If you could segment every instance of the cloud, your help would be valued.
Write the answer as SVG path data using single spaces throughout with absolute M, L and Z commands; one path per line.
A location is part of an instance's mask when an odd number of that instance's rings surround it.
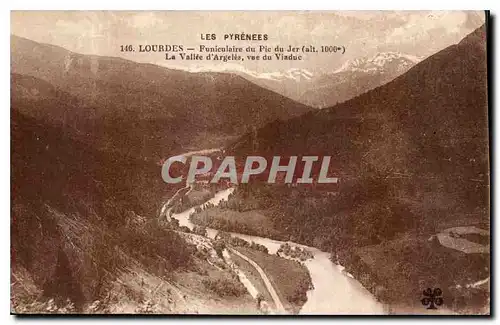
M 127 24 L 132 28 L 142 29 L 147 28 L 153 28 L 159 25 L 163 25 L 163 27 L 168 27 L 170 24 L 163 20 L 164 19 L 159 18 L 157 14 L 153 12 L 146 12 L 134 14 L 126 20 Z
M 467 19 L 467 14 L 463 12 L 453 11 L 454 12 L 446 11 L 435 11 L 424 14 L 418 13 L 409 15 L 406 22 L 402 26 L 395 28 L 392 32 L 388 34 L 386 41 L 393 43 L 401 43 L 416 42 L 426 40 L 430 38 L 433 30 L 439 30 L 443 32 L 442 38 L 446 38 L 450 34 L 458 34 L 462 32 Z

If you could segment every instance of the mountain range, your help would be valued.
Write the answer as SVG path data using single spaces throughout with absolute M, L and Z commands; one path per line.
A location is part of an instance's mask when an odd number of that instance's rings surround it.
M 149 156 L 161 157 L 168 151 L 185 147 L 190 149 L 204 147 L 198 141 L 205 141 L 209 138 L 214 138 L 214 147 L 224 143 L 216 140 L 237 136 L 255 127 L 277 119 L 285 119 L 307 112 L 311 108 L 256 85 L 234 74 L 201 72 L 195 73 L 170 69 L 150 64 L 141 64 L 118 58 L 77 54 L 56 46 L 38 43 L 11 35 L 11 69 L 13 86 L 11 94 L 14 102 L 30 103 L 28 107 L 18 106 L 24 114 L 75 127 L 79 132 L 99 137 L 106 147 L 115 146 L 121 151 L 134 152 L 140 151 Z M 58 103 L 58 107 L 52 107 L 54 102 Z
M 421 58 L 406 54 L 391 52 L 379 53 L 373 57 L 350 60 L 345 63 L 338 69 L 332 73 L 323 75 L 317 78 L 311 87 L 302 93 L 299 100 L 304 103 L 318 107 L 328 107 L 355 97 L 377 87 L 381 86 L 397 77 L 405 72 L 421 60 Z

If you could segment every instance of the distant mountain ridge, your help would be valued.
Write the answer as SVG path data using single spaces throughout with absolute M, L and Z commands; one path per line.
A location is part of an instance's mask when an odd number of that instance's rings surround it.
M 301 95 L 300 101 L 315 106 L 326 107 L 343 102 L 374 88 L 382 85 L 390 81 L 405 72 L 421 60 L 419 57 L 403 53 L 389 52 L 384 52 L 368 58 L 359 58 L 345 62 L 341 67 L 332 73 L 325 74 L 317 79 L 313 86 Z
M 413 65 L 421 61 L 422 58 L 412 55 L 394 52 L 384 52 L 382 53 L 378 53 L 374 56 L 370 58 L 359 58 L 346 61 L 340 68 L 335 71 L 335 73 L 346 71 L 357 71 L 372 72 L 379 71 L 384 74 L 386 70 L 391 70 L 388 66 L 393 66 L 401 72 L 403 72 Z
M 330 72 L 324 72 L 318 75 L 304 68 L 293 68 L 282 71 L 264 72 L 258 72 L 247 69 L 240 65 L 226 65 L 206 70 L 202 68 L 188 69 L 195 71 L 220 71 L 233 73 L 241 76 L 256 84 L 281 94 L 294 100 L 315 107 L 324 108 L 345 101 L 371 89 L 378 87 L 400 75 L 419 62 L 422 58 L 408 54 L 393 52 L 381 52 L 372 57 L 355 59 L 347 61 L 337 70 Z
M 232 136 L 239 135 L 252 128 L 277 119 L 285 119 L 310 111 L 310 107 L 300 104 L 269 90 L 260 87 L 237 75 L 225 73 L 192 73 L 180 70 L 173 70 L 151 64 L 143 64 L 119 58 L 77 54 L 56 46 L 36 42 L 15 36 L 11 36 L 11 72 L 20 75 L 30 76 L 48 83 L 79 101 L 67 112 L 67 119 L 73 114 L 81 119 L 97 120 L 101 124 L 106 123 L 112 126 L 117 123 L 138 124 L 145 124 L 149 121 L 163 121 L 163 131 L 156 125 L 154 134 L 148 134 L 146 125 L 140 130 L 147 133 L 136 135 L 147 142 L 150 137 L 157 138 L 169 135 L 171 139 L 196 148 L 196 143 L 188 143 L 198 136 L 208 137 L 212 134 L 223 136 Z M 35 93 L 38 86 L 43 87 L 41 82 L 37 85 L 32 80 L 30 82 L 32 100 L 36 99 Z M 48 107 L 45 111 L 48 118 L 58 118 L 50 112 Z M 14 87 L 13 97 L 20 95 L 17 91 L 24 87 Z M 37 100 L 44 100 L 39 95 Z M 39 109 L 38 114 L 44 113 Z

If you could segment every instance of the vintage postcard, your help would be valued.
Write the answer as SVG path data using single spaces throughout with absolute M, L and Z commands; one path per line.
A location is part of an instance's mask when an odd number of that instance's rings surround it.
M 142 314 L 293 315 L 490 315 L 490 180 L 488 94 L 488 11 L 11 11 L 11 314 Z

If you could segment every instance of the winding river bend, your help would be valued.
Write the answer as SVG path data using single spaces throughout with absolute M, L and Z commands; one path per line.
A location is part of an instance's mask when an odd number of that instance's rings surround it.
M 329 253 L 320 250 L 316 248 L 290 242 L 289 244 L 305 248 L 313 253 L 314 258 L 306 261 L 305 264 L 310 274 L 314 288 L 307 292 L 307 301 L 301 309 L 300 314 L 372 314 L 385 314 L 383 305 L 375 299 L 376 298 L 357 281 L 342 271 L 344 267 L 332 263 L 329 258 Z M 258 243 L 267 247 L 270 254 L 275 254 L 283 242 L 267 238 L 236 233 L 229 233 L 233 236 Z M 172 214 L 171 217 L 179 220 L 179 224 L 187 227 L 193 229 L 194 225 L 189 219 L 189 215 L 195 211 L 195 207 L 176 214 Z M 209 202 L 217 205 L 223 200 L 227 200 L 229 195 L 234 191 L 233 187 L 216 193 L 214 197 L 205 203 Z M 207 228 L 207 233 L 210 238 L 214 238 L 218 231 L 215 229 Z

